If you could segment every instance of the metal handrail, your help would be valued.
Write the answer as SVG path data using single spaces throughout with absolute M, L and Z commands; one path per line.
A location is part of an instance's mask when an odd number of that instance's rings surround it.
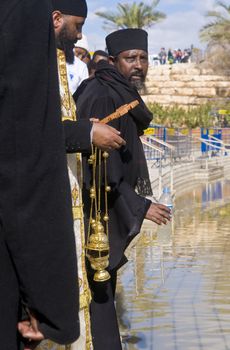
M 222 147 L 215 145 L 213 145 L 214 141 L 213 143 L 209 142 L 205 139 L 197 137 L 193 137 L 199 140 L 203 143 L 207 145 L 208 146 L 215 147 L 216 149 L 225 150 L 225 147 L 222 146 Z
M 193 135 L 191 135 L 192 138 L 198 140 L 207 145 L 210 146 L 214 147 L 221 150 L 225 150 L 225 147 L 221 147 L 213 145 L 214 142 L 212 141 L 213 143 L 208 142 L 207 140 Z M 183 134 L 179 133 L 179 135 L 184 136 Z
M 164 153 L 164 150 L 163 150 L 157 146 L 154 145 L 145 140 L 141 137 L 141 141 L 142 143 L 150 148 L 151 148 L 157 151 L 162 154 Z
M 219 143 L 225 145 L 223 141 L 211 135 L 208 135 L 209 139 L 210 138 L 214 140 L 211 142 L 215 143 Z
M 210 136 L 208 137 L 213 139 L 216 140 L 216 143 L 219 143 L 224 145 L 224 147 L 229 146 L 230 146 L 230 144 L 224 143 L 223 140 L 219 140 L 219 139 L 211 135 L 207 135 Z
M 170 144 L 155 137 L 151 135 L 148 135 L 148 138 L 168 148 L 172 150 L 175 150 L 175 146 L 173 146 Z

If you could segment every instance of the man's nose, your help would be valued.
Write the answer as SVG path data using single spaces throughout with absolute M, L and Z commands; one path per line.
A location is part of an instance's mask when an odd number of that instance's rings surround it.
M 77 33 L 76 36 L 75 40 L 75 44 L 80 40 L 82 39 L 82 33 Z
M 141 61 L 138 57 L 135 61 L 135 68 L 139 70 L 142 70 L 143 68 L 141 62 Z
M 78 32 L 76 38 L 77 36 L 77 40 L 81 40 L 82 38 L 82 33 L 80 32 Z

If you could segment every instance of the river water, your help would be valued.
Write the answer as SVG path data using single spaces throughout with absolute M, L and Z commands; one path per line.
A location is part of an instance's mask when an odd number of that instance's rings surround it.
M 129 250 L 129 261 L 122 269 L 118 283 L 117 308 L 123 342 L 124 350 L 225 350 L 230 349 L 230 179 L 227 179 L 201 185 L 190 191 L 179 196 L 175 200 L 175 210 L 171 224 L 165 229 L 156 230 L 151 224 L 144 224 L 141 237 L 135 246 Z

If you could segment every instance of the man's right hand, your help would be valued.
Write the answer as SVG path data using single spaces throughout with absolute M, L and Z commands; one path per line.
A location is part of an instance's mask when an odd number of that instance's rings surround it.
M 108 151 L 113 149 L 117 149 L 126 144 L 125 140 L 120 137 L 120 132 L 114 128 L 108 125 L 100 123 L 101 122 L 93 122 L 93 126 L 92 133 L 93 131 L 92 142 L 93 144 L 100 149 Z
M 31 350 L 35 349 L 38 344 L 44 339 L 44 335 L 39 331 L 38 326 L 38 322 L 36 318 L 28 311 L 29 319 L 27 320 L 22 321 L 18 323 L 18 330 L 21 335 L 24 339 L 25 344 L 24 345 L 24 350 Z

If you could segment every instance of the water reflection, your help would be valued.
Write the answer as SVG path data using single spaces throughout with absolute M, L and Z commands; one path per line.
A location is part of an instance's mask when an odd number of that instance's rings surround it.
M 201 185 L 189 193 L 185 193 L 176 199 L 174 219 L 171 228 L 171 234 L 167 231 L 158 232 L 150 226 L 144 225 L 142 236 L 135 248 L 130 251 L 130 261 L 124 268 L 119 278 L 117 307 L 120 318 L 120 324 L 124 342 L 124 349 L 131 350 L 195 350 L 199 349 L 218 350 L 230 349 L 230 217 L 230 180 L 225 180 L 217 182 Z

